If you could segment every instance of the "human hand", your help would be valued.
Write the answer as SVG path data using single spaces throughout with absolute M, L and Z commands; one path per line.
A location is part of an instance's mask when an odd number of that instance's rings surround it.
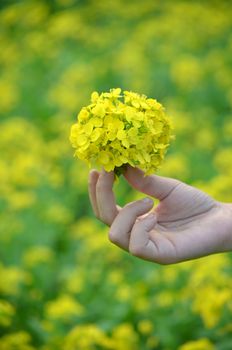
M 94 170 L 89 174 L 89 196 L 95 216 L 110 227 L 109 234 L 110 241 L 140 258 L 162 264 L 170 264 L 201 257 L 211 254 L 232 250 L 232 204 L 218 202 L 205 193 L 195 188 L 175 179 L 155 175 L 145 176 L 141 170 L 128 166 L 124 175 L 129 184 L 139 191 L 158 199 L 160 203 L 153 209 L 153 201 L 148 198 L 129 203 L 122 208 L 116 205 L 115 198 L 113 191 L 114 176 L 113 172 L 108 173 L 104 171 L 100 173 Z

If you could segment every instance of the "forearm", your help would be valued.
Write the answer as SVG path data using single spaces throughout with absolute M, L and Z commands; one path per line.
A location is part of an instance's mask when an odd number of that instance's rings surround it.
M 232 203 L 221 203 L 221 204 L 223 211 L 222 230 L 225 235 L 225 250 L 228 251 L 232 251 Z

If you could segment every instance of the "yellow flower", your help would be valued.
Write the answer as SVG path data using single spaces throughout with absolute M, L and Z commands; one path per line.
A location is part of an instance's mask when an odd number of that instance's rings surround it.
M 67 335 L 65 339 L 64 348 L 62 349 L 67 350 L 78 350 L 80 349 L 85 350 L 89 350 L 97 348 L 106 349 L 114 349 L 112 345 L 113 345 L 111 340 L 105 335 L 104 331 L 97 327 L 96 325 L 92 324 L 87 324 L 85 325 L 78 325 L 73 328 Z
M 152 333 L 153 329 L 153 324 L 150 320 L 146 319 L 142 320 L 141 319 L 138 323 L 138 329 L 140 332 L 141 333 L 147 335 L 145 334 L 149 334 Z
M 38 265 L 42 263 L 48 263 L 52 261 L 54 257 L 53 251 L 49 248 L 44 246 L 34 246 L 36 247 L 31 247 L 30 249 L 26 251 L 23 257 L 23 260 L 26 266 L 29 267 L 33 267 Z
M 179 350 L 211 350 L 215 349 L 214 345 L 206 338 L 202 338 L 194 341 L 190 341 L 184 344 L 177 349 Z
M 114 341 L 115 346 L 114 350 L 125 350 L 123 349 L 132 350 L 137 350 L 138 348 L 138 336 L 134 329 L 132 325 L 128 323 L 123 323 L 114 328 L 112 335 L 112 337 Z
M 5 282 L 0 284 L 0 293 L 8 295 L 17 295 L 20 291 L 20 289 L 21 285 L 26 284 L 31 282 L 31 276 L 25 271 L 17 267 L 7 267 L 0 264 L 0 280 Z
M 1 299 L 0 300 L 0 325 L 3 326 L 9 326 L 11 323 L 12 318 L 15 313 L 15 309 L 14 308 L 8 301 Z
M 93 92 L 91 96 L 91 104 L 82 108 L 78 116 L 77 122 L 72 126 L 70 136 L 70 141 L 75 150 L 74 155 L 80 159 L 86 161 L 90 167 L 102 167 L 107 171 L 113 170 L 117 173 L 120 167 L 125 164 L 129 164 L 134 167 L 138 166 L 148 174 L 156 171 L 163 159 L 172 137 L 171 132 L 172 128 L 170 120 L 165 113 L 162 105 L 155 100 L 133 92 L 126 91 L 122 92 L 120 87 L 100 94 Z
M 201 286 L 200 291 L 197 295 L 192 305 L 193 311 L 200 314 L 203 320 L 205 327 L 210 329 L 216 326 L 220 320 L 223 308 L 225 308 L 225 306 L 229 306 L 231 300 L 232 294 L 230 288 L 222 288 L 220 289 L 206 284 L 205 286 Z M 207 298 L 204 298 L 203 296 L 207 295 Z
M 9 350 L 13 349 L 18 350 L 35 350 L 35 348 L 30 344 L 32 339 L 31 338 L 30 334 L 29 334 L 24 331 L 18 331 L 18 332 L 7 334 L 2 336 L 0 340 L 0 349 L 3 350 Z
M 82 315 L 84 311 L 83 307 L 79 302 L 69 295 L 61 295 L 60 297 L 47 303 L 46 308 L 46 314 L 49 319 L 62 320 L 66 321 L 67 320 L 71 319 L 73 317 Z

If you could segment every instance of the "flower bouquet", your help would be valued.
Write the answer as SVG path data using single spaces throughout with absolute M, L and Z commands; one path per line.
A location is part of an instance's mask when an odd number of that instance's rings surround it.
M 129 164 L 133 167 L 139 167 L 147 174 L 155 172 L 160 165 L 163 159 L 170 142 L 170 139 L 173 138 L 171 122 L 162 105 L 154 99 L 133 92 L 127 91 L 122 92 L 120 88 L 116 88 L 104 93 L 93 92 L 91 96 L 91 103 L 87 106 L 82 108 L 79 113 L 77 122 L 71 128 L 70 141 L 75 150 L 74 156 L 86 162 L 90 167 L 103 168 L 108 172 L 113 170 L 116 175 L 120 175 L 127 164 Z

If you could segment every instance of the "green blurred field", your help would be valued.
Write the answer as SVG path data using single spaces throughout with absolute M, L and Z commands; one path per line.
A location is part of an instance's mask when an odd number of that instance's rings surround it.
M 94 218 L 90 206 L 87 191 L 88 169 L 74 158 L 69 141 L 69 132 L 80 108 L 88 103 L 92 91 L 106 91 L 115 86 L 145 94 L 162 102 L 173 121 L 176 138 L 169 150 L 159 174 L 176 178 L 199 187 L 221 201 L 232 203 L 232 1 L 136 0 L 132 2 L 120 0 L 90 0 L 8 1 L 0 1 L 0 269 L 0 350 L 212 350 L 230 350 L 232 346 L 232 254 L 217 255 L 172 266 L 161 266 L 139 260 L 113 246 L 107 239 L 107 229 Z M 115 189 L 120 205 L 141 197 L 121 179 Z

